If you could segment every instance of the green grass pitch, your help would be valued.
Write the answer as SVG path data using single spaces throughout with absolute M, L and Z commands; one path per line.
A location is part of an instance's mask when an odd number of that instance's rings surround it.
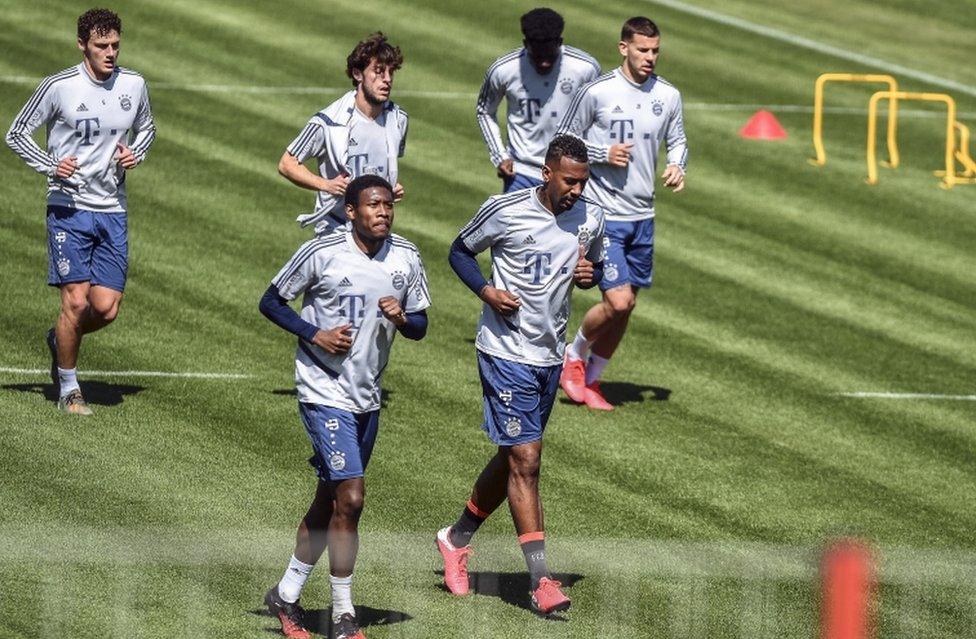
M 532 3 L 201 0 L 120 0 L 112 5 L 126 21 L 121 61 L 149 80 L 159 133 L 148 162 L 130 175 L 131 276 L 119 321 L 84 342 L 80 371 L 97 417 L 72 420 L 54 411 L 46 376 L 0 372 L 0 637 L 268 637 L 276 622 L 257 613 L 264 590 L 281 575 L 314 481 L 293 395 L 293 340 L 263 319 L 255 306 L 268 281 L 308 234 L 291 221 L 313 198 L 276 175 L 277 158 L 309 116 L 347 88 L 343 60 L 358 38 L 382 28 L 407 56 L 393 91 L 412 119 L 395 230 L 421 247 L 434 299 L 429 337 L 419 344 L 399 339 L 385 379 L 386 407 L 370 473 L 354 595 L 370 637 L 626 637 L 706 638 L 814 637 L 817 619 L 816 550 L 829 538 L 850 533 L 872 540 L 880 554 L 878 631 L 885 638 L 972 637 L 976 629 L 976 402 L 839 397 L 852 391 L 972 395 L 976 356 L 976 186 L 937 188 L 943 126 L 938 117 L 904 116 L 900 132 L 903 168 L 882 171 L 879 186 L 864 184 L 865 115 L 831 113 L 826 120 L 827 167 L 812 167 L 809 111 L 772 108 L 791 135 L 782 143 L 744 142 L 735 133 L 758 105 L 812 106 L 813 82 L 820 72 L 884 72 L 743 27 L 756 25 L 929 73 L 970 89 L 954 93 L 965 123 L 976 125 L 974 4 L 819 0 L 803 3 L 697 0 L 694 6 L 736 17 L 736 24 L 687 11 L 685 3 L 578 0 L 552 5 L 567 18 L 566 40 L 613 67 L 619 26 L 630 14 L 648 14 L 664 29 L 660 73 L 682 89 L 691 154 L 687 190 L 660 194 L 655 288 L 642 297 L 604 387 L 621 406 L 610 416 L 558 402 L 547 432 L 542 484 L 552 566 L 567 585 L 574 607 L 562 620 L 538 619 L 526 609 L 524 566 L 504 509 L 479 532 L 472 564 L 479 594 L 458 601 L 440 589 L 433 531 L 456 517 L 491 447 L 480 431 L 480 397 L 472 342 L 479 304 L 450 271 L 445 258 L 452 236 L 498 185 L 474 120 L 473 101 L 488 63 L 520 42 L 516 20 Z M 47 288 L 42 179 L 2 151 L 0 369 L 47 368 L 43 336 L 56 314 L 56 295 Z M 73 21 L 89 5 L 79 2 L 8 0 L 0 13 L 0 123 L 6 128 L 40 78 L 77 62 Z M 98 376 L 83 371 L 240 372 L 242 380 Z M 302 597 L 307 609 L 325 611 L 330 603 L 322 566 Z M 861 107 L 870 89 L 834 86 L 830 106 Z M 586 291 L 575 296 L 572 328 L 597 295 Z M 902 77 L 907 90 L 944 91 L 944 87 Z M 202 84 L 245 88 L 199 91 Z

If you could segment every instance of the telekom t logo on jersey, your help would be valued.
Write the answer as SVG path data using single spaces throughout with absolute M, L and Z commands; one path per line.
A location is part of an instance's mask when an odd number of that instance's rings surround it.
M 341 295 L 338 297 L 339 303 L 339 315 L 345 319 L 355 329 L 359 329 L 365 315 L 365 295 Z
M 519 106 L 521 113 L 524 113 L 527 123 L 534 123 L 541 113 L 541 100 L 534 98 L 521 98 L 519 101 Z
M 547 252 L 533 252 L 526 255 L 525 262 L 525 266 L 522 272 L 532 276 L 532 284 L 539 284 L 544 276 L 548 277 L 551 273 L 552 254 Z
M 77 130 L 75 135 L 82 138 L 81 146 L 89 146 L 94 145 L 90 138 L 100 136 L 99 123 L 99 117 L 92 117 L 90 118 L 81 118 L 76 121 L 75 127 Z
M 634 138 L 634 119 L 614 119 L 610 121 L 610 138 L 623 142 Z

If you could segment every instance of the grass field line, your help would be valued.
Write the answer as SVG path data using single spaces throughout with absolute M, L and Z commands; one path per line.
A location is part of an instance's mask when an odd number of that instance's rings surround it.
M 835 395 L 840 397 L 861 398 L 894 399 L 898 400 L 907 399 L 923 399 L 940 400 L 963 401 L 976 401 L 976 395 L 959 395 L 943 394 L 921 393 L 868 392 L 842 392 Z
M 276 528 L 192 531 L 175 528 L 142 529 L 7 525 L 0 528 L 0 564 L 44 562 L 107 565 L 172 565 L 189 566 L 215 564 L 256 565 L 278 565 L 290 550 L 294 533 Z M 643 577 L 790 580 L 815 580 L 821 549 L 813 545 L 744 541 L 691 541 L 561 536 L 557 534 L 546 540 L 552 562 L 557 571 L 638 575 Z M 921 584 L 943 584 L 976 588 L 976 554 L 968 550 L 922 549 L 895 545 L 876 548 L 880 578 L 886 583 Z M 382 570 L 397 572 L 429 571 L 441 566 L 433 544 L 433 534 L 397 533 L 363 530 L 360 560 Z M 522 570 L 521 557 L 512 535 L 481 534 L 475 542 L 478 553 L 470 568 L 474 570 L 503 569 Z
M 645 2 L 662 6 L 720 24 L 733 27 L 801 48 L 810 50 L 851 62 L 883 70 L 888 73 L 903 76 L 976 97 L 976 87 L 939 76 L 814 40 L 747 20 L 701 7 L 679 0 L 644 0 Z
M 179 378 L 208 379 L 250 379 L 255 375 L 239 373 L 209 372 L 180 372 L 158 371 L 140 371 L 136 370 L 126 371 L 82 371 L 86 377 L 140 377 Z M 5 367 L 0 367 L 0 374 L 27 375 L 49 375 L 50 371 L 46 369 L 36 369 Z
M 155 91 L 179 91 L 209 93 L 267 94 L 273 95 L 340 94 L 347 92 L 347 87 L 301 86 L 278 86 L 203 84 L 152 83 L 151 88 Z M 753 111 L 763 109 L 776 112 L 812 114 L 814 110 L 813 105 L 783 104 L 686 102 L 683 106 L 686 111 Z M 453 100 L 458 99 L 473 100 L 477 99 L 477 93 L 437 91 L 411 90 L 396 90 L 396 97 Z M 902 116 L 941 119 L 945 117 L 942 112 L 935 110 L 913 109 L 901 109 L 898 114 Z M 867 107 L 824 107 L 823 112 L 827 114 L 842 115 L 867 115 Z M 0 76 L 0 83 L 28 85 L 37 85 L 43 78 L 20 76 Z M 976 118 L 976 112 L 959 112 L 957 118 Z

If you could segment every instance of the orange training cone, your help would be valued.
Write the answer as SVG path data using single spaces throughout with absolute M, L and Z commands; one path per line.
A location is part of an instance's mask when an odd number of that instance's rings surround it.
M 876 578 L 872 553 L 864 543 L 853 539 L 843 539 L 833 544 L 824 555 L 821 567 L 821 628 L 820 639 L 874 639 L 873 614 Z
M 748 139 L 773 140 L 779 140 L 784 139 L 788 136 L 786 131 L 771 112 L 764 110 L 758 110 L 739 131 L 739 136 Z

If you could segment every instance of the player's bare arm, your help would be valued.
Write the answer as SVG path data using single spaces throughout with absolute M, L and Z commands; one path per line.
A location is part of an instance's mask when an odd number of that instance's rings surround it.
M 328 330 L 319 330 L 313 339 L 313 343 L 329 353 L 335 355 L 342 355 L 349 351 L 352 345 L 352 336 L 350 332 L 352 325 L 347 323 Z
M 289 152 L 285 152 L 280 159 L 278 167 L 279 174 L 297 186 L 315 191 L 322 191 L 339 196 L 343 195 L 350 181 L 349 175 L 343 173 L 332 179 L 328 179 L 315 174 Z
M 680 166 L 672 164 L 667 166 L 661 177 L 665 186 L 672 189 L 676 193 L 682 191 L 685 186 L 685 175 Z

